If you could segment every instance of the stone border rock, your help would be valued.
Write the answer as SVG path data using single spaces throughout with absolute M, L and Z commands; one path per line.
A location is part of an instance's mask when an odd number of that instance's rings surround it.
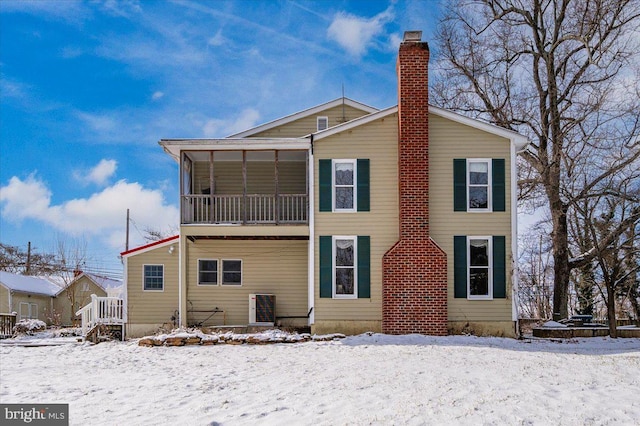
M 280 343 L 300 343 L 312 341 L 330 341 L 347 337 L 343 334 L 313 335 L 306 333 L 301 334 L 295 333 L 288 333 L 278 330 L 269 330 L 261 333 L 247 334 L 236 334 L 232 332 L 228 332 L 219 334 L 206 334 L 197 329 L 188 331 L 182 330 L 176 330 L 169 334 L 163 334 L 152 336 L 146 336 L 138 340 L 138 345 L 147 347 L 168 346 L 218 345 L 219 344 L 240 345 L 247 344 L 260 345 Z

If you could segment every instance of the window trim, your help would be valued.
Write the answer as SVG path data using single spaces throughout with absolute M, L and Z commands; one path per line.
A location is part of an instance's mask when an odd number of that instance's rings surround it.
M 356 235 L 343 236 L 339 235 L 333 235 L 332 238 L 332 299 L 345 299 L 349 300 L 358 299 L 358 236 Z M 336 272 L 337 268 L 345 268 L 343 267 L 338 267 L 336 260 L 336 251 L 337 247 L 336 242 L 338 240 L 351 240 L 353 243 L 354 256 L 353 261 L 353 268 L 354 274 L 353 278 L 354 284 L 354 293 L 349 295 L 339 294 L 336 293 Z
M 329 120 L 328 116 L 317 116 L 316 119 L 316 129 L 317 131 L 321 131 L 325 130 L 329 128 Z M 322 129 L 320 127 L 320 122 L 321 120 L 325 120 L 326 122 L 326 127 Z
M 467 236 L 466 245 L 466 256 L 467 292 L 467 300 L 493 300 L 493 236 Z M 471 295 L 471 244 L 471 240 L 486 240 L 488 245 L 487 251 L 488 257 L 487 264 L 488 275 L 487 280 L 488 291 L 487 295 Z M 478 266 L 473 266 L 474 268 L 478 268 Z
M 19 304 L 18 310 L 19 316 L 19 320 L 26 319 L 39 319 L 38 316 L 38 304 L 33 302 L 24 302 L 20 301 Z M 22 315 L 22 308 L 23 304 L 27 306 L 27 315 L 25 319 Z M 33 310 L 35 310 L 35 318 L 33 315 Z M 35 309 L 31 308 L 35 307 Z
M 164 264 L 143 264 L 142 267 L 142 288 L 144 292 L 164 292 L 165 274 Z M 162 289 L 152 289 L 146 288 L 146 278 L 145 267 L 147 267 L 148 266 L 161 266 L 162 268 Z
M 243 275 L 243 260 L 235 258 L 227 258 L 225 259 L 220 259 L 221 270 L 219 280 L 221 286 L 232 287 L 242 287 L 244 279 Z M 240 284 L 230 283 L 224 283 L 224 261 L 240 261 Z
M 220 285 L 221 275 L 220 267 L 221 263 L 218 258 L 197 258 L 197 278 L 198 276 L 197 285 L 200 286 L 207 287 L 218 286 Z M 200 272 L 201 274 L 200 263 L 202 261 L 216 261 L 216 283 L 211 282 L 203 283 L 200 280 Z M 212 271 L 207 271 L 210 272 Z
M 332 212 L 343 213 L 352 213 L 357 212 L 357 189 L 358 185 L 357 178 L 357 159 L 331 159 L 331 186 L 332 208 Z M 352 164 L 353 168 L 353 183 L 350 185 L 344 185 L 336 186 L 335 179 L 335 168 L 336 164 L 344 164 L 343 163 Z M 353 187 L 352 208 L 336 208 L 336 187 Z
M 492 158 L 466 158 L 466 173 L 465 177 L 466 181 L 466 204 L 467 212 L 474 212 L 478 213 L 491 212 L 493 211 L 493 199 L 492 194 L 493 190 L 492 171 Z M 483 163 L 487 164 L 487 185 L 482 185 L 476 184 L 472 185 L 470 177 L 471 170 L 470 163 Z M 470 192 L 470 188 L 473 187 L 482 187 L 486 186 L 487 190 L 487 208 L 472 208 L 470 205 L 471 201 Z

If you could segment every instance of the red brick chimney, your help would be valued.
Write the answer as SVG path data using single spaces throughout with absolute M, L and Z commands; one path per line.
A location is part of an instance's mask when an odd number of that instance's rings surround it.
M 429 232 L 429 145 L 428 122 L 428 70 L 429 50 L 427 42 L 421 42 L 421 31 L 405 32 L 403 41 L 400 45 L 397 64 L 398 84 L 398 133 L 399 225 L 400 240 L 383 256 L 383 301 L 382 332 L 390 334 L 402 334 L 415 333 L 435 335 L 447 335 L 447 255 L 431 240 Z

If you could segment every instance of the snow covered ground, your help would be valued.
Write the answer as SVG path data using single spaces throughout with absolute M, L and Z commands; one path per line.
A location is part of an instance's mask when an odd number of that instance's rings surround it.
M 162 347 L 139 347 L 136 341 L 33 347 L 0 344 L 0 403 L 70 403 L 70 424 L 77 425 L 241 425 L 270 424 L 279 425 L 405 424 L 610 425 L 636 425 L 640 423 L 640 339 L 591 338 L 560 342 L 455 336 L 444 337 L 364 335 L 333 341 L 289 344 Z

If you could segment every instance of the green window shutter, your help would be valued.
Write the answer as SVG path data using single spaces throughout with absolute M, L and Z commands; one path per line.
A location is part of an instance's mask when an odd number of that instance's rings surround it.
M 466 236 L 454 236 L 454 298 L 467 298 L 467 240 Z
M 328 212 L 332 211 L 332 160 L 328 159 L 319 159 L 319 211 L 324 212 Z
M 467 199 L 466 176 L 466 159 L 454 159 L 453 162 L 454 198 L 454 211 L 467 211 Z
M 358 282 L 358 298 L 370 298 L 370 236 L 358 236 L 357 251 Z
M 505 236 L 493 236 L 493 298 L 506 298 L 506 251 Z
M 366 212 L 370 211 L 370 159 L 357 159 L 357 211 L 362 212 Z
M 319 270 L 320 292 L 320 298 L 332 298 L 332 236 L 319 236 Z
M 505 159 L 492 159 L 492 197 L 493 211 L 505 211 Z

